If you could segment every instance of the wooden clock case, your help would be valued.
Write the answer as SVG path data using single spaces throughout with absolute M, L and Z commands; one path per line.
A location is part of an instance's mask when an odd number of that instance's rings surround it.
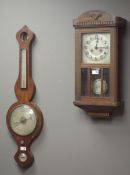
M 121 31 L 125 24 L 125 20 L 123 18 L 119 17 L 113 16 L 104 11 L 98 10 L 94 10 L 92 11 L 88 11 L 84 13 L 73 21 L 73 25 L 75 29 L 75 98 L 74 105 L 75 105 L 85 110 L 91 117 L 102 118 L 110 118 L 111 115 L 113 111 L 118 111 L 122 108 L 123 104 L 121 101 L 120 90 L 120 69 L 119 71 L 120 63 L 119 47 L 121 36 Z M 92 64 L 94 65 L 89 64 L 85 64 L 81 62 L 82 52 L 82 34 L 87 33 L 96 33 L 94 32 L 101 33 L 106 32 L 110 33 L 110 39 L 111 37 L 110 46 L 110 64 Z M 81 70 L 84 68 L 88 68 L 90 69 L 94 67 L 97 67 L 101 69 L 105 68 L 109 68 L 110 70 L 110 96 L 108 97 L 99 96 L 101 97 L 92 97 L 90 93 L 90 89 L 91 83 L 90 84 L 91 75 L 88 75 L 88 82 L 87 87 L 89 90 L 88 95 L 84 96 L 82 95 L 81 78 L 82 80 Z

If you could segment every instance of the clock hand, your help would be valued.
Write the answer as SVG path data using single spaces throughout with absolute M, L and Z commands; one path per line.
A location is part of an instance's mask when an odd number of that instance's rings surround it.
M 101 47 L 103 46 L 99 47 L 101 46 L 97 47 L 97 50 L 99 48 L 103 48 L 107 49 L 107 47 Z
M 98 45 L 99 39 L 97 34 L 96 40 L 96 44 L 95 49 L 97 50 L 98 49 Z
M 97 44 L 99 41 L 98 35 L 97 34 Z
M 97 42 L 95 47 L 96 51 L 98 49 L 97 44 Z

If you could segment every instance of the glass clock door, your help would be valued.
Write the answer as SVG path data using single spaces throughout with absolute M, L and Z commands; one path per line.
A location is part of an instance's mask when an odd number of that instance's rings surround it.
M 110 95 L 110 73 L 109 68 L 82 68 L 81 71 L 81 96 L 85 96 L 102 97 L 109 97 Z

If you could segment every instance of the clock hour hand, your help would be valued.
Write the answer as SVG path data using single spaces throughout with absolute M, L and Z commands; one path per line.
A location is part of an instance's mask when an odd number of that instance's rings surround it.
M 96 44 L 95 49 L 97 50 L 98 49 L 98 45 L 99 39 L 97 34 L 96 39 Z

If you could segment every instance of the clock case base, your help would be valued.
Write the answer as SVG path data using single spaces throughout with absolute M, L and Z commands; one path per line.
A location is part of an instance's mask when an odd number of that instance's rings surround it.
M 115 113 L 115 114 L 119 112 L 120 110 L 120 114 L 123 109 L 123 104 L 125 103 L 121 102 L 118 102 L 118 103 L 114 105 L 105 106 L 101 105 L 103 106 L 95 105 L 87 105 L 80 101 L 75 101 L 73 102 L 75 106 L 79 107 L 87 112 L 87 114 L 93 118 L 98 119 L 111 119 L 112 114 Z

